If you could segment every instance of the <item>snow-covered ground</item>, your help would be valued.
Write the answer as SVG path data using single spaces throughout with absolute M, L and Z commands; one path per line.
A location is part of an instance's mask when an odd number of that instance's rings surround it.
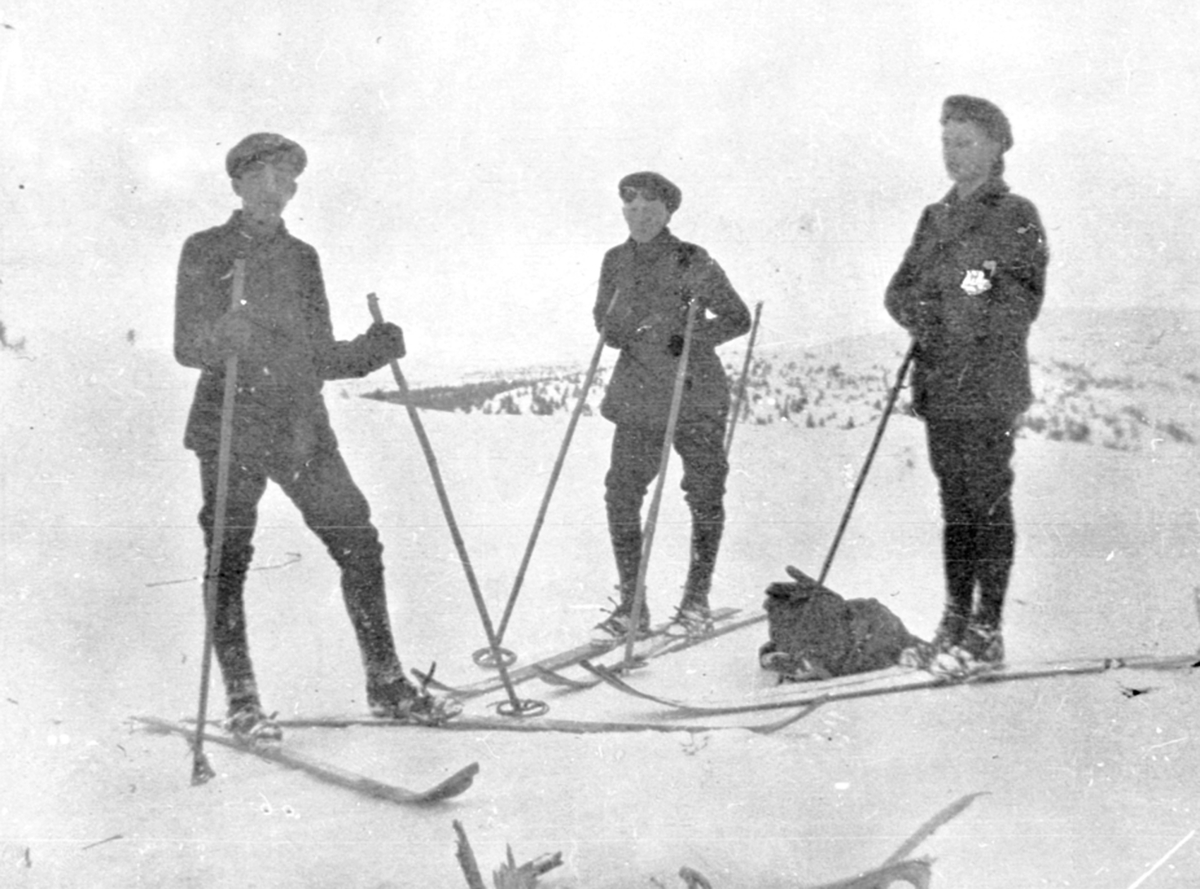
M 34 342 L 0 355 L 4 402 L 0 683 L 0 886 L 464 887 L 451 822 L 461 821 L 486 875 L 512 850 L 519 862 L 560 850 L 566 862 L 542 880 L 547 887 L 680 886 L 681 865 L 702 871 L 717 889 L 821 886 L 879 865 L 927 819 L 965 794 L 985 793 L 923 844 L 937 887 L 1194 887 L 1200 880 L 1200 753 L 1192 736 L 1200 695 L 1189 673 L 1128 673 L 916 692 L 826 705 L 777 734 L 726 731 L 579 735 L 435 731 L 409 728 L 291 729 L 293 748 L 392 783 L 425 787 L 472 760 L 482 765 L 474 787 L 456 800 L 417 810 L 366 799 L 231 750 L 209 747 L 218 778 L 190 787 L 191 757 L 183 738 L 145 734 L 126 720 L 139 712 L 179 718 L 195 712 L 202 630 L 197 468 L 179 443 L 193 378 L 164 354 L 123 342 L 80 344 L 68 350 Z M 1147 438 L 1128 450 L 1028 438 L 1018 445 L 1016 500 L 1020 538 L 1005 627 L 1010 660 L 1196 651 L 1200 636 L 1196 605 L 1200 473 L 1194 444 Z M 461 684 L 486 675 L 470 660 L 485 638 L 406 412 L 333 383 L 326 395 L 348 464 L 367 493 L 385 539 L 391 613 L 405 663 Z M 787 563 L 818 572 L 874 430 L 869 424 L 846 431 L 774 424 L 738 429 L 714 604 L 754 609 Z M 266 705 L 286 716 L 363 713 L 361 670 L 331 561 L 275 488 L 265 497 L 248 593 L 251 644 Z M 568 418 L 427 413 L 423 416 L 493 619 L 506 600 Z M 940 615 L 939 515 L 919 422 L 893 418 L 828 580 L 846 596 L 877 597 L 925 636 Z M 594 416 L 581 421 L 505 641 L 526 663 L 584 640 L 613 589 L 601 490 L 612 426 Z M 725 700 L 767 693 L 754 655 L 767 630 L 763 624 L 674 656 L 634 674 L 640 687 L 687 701 Z M 687 516 L 672 463 L 649 582 L 651 612 L 665 617 L 678 595 L 686 564 Z M 518 688 L 562 719 L 655 720 L 660 709 L 603 687 L 570 695 L 533 682 Z M 1084 327 L 1062 324 L 1039 333 L 1040 358 L 1100 367 L 1114 353 L 1111 319 L 1097 316 Z M 1166 362 L 1142 361 L 1136 371 L 1146 383 L 1189 374 L 1193 334 Z M 1189 427 L 1196 406 L 1183 391 L 1174 417 Z M 769 713 L 723 722 L 745 726 L 779 717 Z M 483 713 L 499 694 L 473 701 L 468 712 Z

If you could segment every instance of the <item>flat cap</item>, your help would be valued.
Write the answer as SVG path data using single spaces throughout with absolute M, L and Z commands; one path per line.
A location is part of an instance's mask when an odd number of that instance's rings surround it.
M 985 99 L 964 95 L 953 95 L 944 100 L 941 119 L 943 125 L 948 121 L 964 121 L 976 124 L 991 138 L 1002 146 L 1002 151 L 1007 151 L 1014 143 L 1011 126 L 1007 118 L 998 106 Z
M 669 213 L 673 214 L 681 204 L 682 196 L 681 190 L 673 183 L 660 174 L 648 171 L 631 173 L 622 178 L 618 185 L 618 193 L 624 201 L 629 195 L 629 191 L 635 189 L 646 195 L 662 201 Z
M 303 172 L 307 162 L 306 152 L 299 144 L 281 135 L 273 133 L 256 133 L 245 137 L 228 152 L 225 163 L 227 172 L 230 178 L 238 178 L 247 166 L 257 163 L 285 163 L 294 167 L 297 175 Z

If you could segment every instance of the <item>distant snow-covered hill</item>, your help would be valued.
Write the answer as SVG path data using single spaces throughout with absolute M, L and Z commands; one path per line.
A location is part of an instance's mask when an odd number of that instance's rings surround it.
M 1200 315 L 1188 311 L 1155 308 L 1117 311 L 1051 310 L 1035 325 L 1031 346 L 1035 402 L 1022 420 L 1021 436 L 1099 445 L 1120 450 L 1133 450 L 1164 439 L 1193 445 L 1200 434 L 1194 415 L 1200 396 Z M 798 428 L 852 429 L 878 421 L 907 345 L 902 336 L 890 333 L 847 337 L 816 346 L 766 346 L 752 355 L 737 415 L 740 422 L 758 425 L 785 424 Z M 582 367 L 557 367 L 498 372 L 452 385 L 412 390 L 413 401 L 420 406 L 487 414 L 547 415 L 574 410 L 586 375 Z M 602 366 L 587 396 L 584 416 L 597 414 L 610 369 Z M 725 367 L 736 393 L 744 362 L 744 352 L 725 351 Z M 397 401 L 396 393 L 376 388 L 366 396 Z M 897 410 L 910 410 L 903 396 Z

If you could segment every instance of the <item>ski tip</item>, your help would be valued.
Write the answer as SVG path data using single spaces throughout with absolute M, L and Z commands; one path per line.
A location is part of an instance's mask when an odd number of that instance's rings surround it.
M 480 770 L 479 762 L 472 762 L 448 778 L 427 795 L 426 801 L 431 802 L 447 799 L 460 795 L 472 787 L 475 778 Z
M 469 788 L 480 771 L 480 766 L 477 761 L 469 764 L 462 768 L 447 779 L 446 784 L 449 786 L 461 787 L 460 791 Z

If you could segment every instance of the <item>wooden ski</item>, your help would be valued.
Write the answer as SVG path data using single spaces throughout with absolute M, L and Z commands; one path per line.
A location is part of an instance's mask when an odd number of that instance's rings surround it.
M 555 671 L 578 664 L 584 660 L 598 657 L 617 649 L 623 642 L 622 638 L 609 641 L 587 643 L 548 657 L 526 666 L 508 671 L 508 678 L 513 685 L 539 678 L 546 671 Z M 429 682 L 430 686 L 462 700 L 479 696 L 503 688 L 503 683 L 499 676 L 493 676 L 481 681 L 461 686 L 447 685 L 436 680 Z M 656 644 L 670 626 L 670 621 L 653 627 L 649 635 L 638 641 L 641 645 Z M 714 609 L 713 618 L 717 623 L 728 620 L 741 611 L 733 608 Z M 709 639 L 729 630 L 719 625 L 715 631 L 702 638 Z M 679 638 L 680 647 L 688 647 L 690 640 Z M 676 650 L 677 646 L 671 645 L 667 650 Z M 417 673 L 419 678 L 426 679 L 422 674 Z M 734 622 L 744 626 L 744 622 Z M 729 629 L 737 628 L 731 625 Z
M 649 661 L 685 650 L 741 629 L 758 624 L 767 618 L 764 610 L 738 619 L 718 623 L 712 631 L 701 635 L 669 637 L 664 635 L 655 637 L 657 644 L 647 649 L 639 650 L 633 662 L 622 661 L 608 668 L 615 676 L 644 665 Z M 548 684 L 571 690 L 585 690 L 594 687 L 604 681 L 594 676 L 589 679 L 577 679 L 565 676 L 556 670 L 548 668 L 540 662 L 531 666 L 538 674 L 538 678 Z M 582 660 L 568 666 L 583 665 Z M 591 663 L 595 658 L 589 657 L 584 659 Z M 600 651 L 599 655 L 607 654 L 607 651 Z
M 478 763 L 472 763 L 430 788 L 419 791 L 384 783 L 282 747 L 253 746 L 241 743 L 228 736 L 205 731 L 202 735 L 205 742 L 215 743 L 243 753 L 247 753 L 283 766 L 301 771 L 321 781 L 370 797 L 405 805 L 430 803 L 454 797 L 470 788 L 479 769 Z M 197 733 L 193 726 L 153 716 L 132 716 L 133 720 L 156 732 L 178 734 L 194 742 Z
M 580 665 L 618 691 L 671 708 L 668 717 L 679 718 L 736 714 L 817 704 L 941 687 L 992 684 L 1004 682 L 1096 674 L 1117 670 L 1185 670 L 1200 666 L 1200 654 L 1184 654 L 1172 656 L 1154 656 L 1144 655 L 1084 658 L 1025 665 L 1006 665 L 964 675 L 940 674 L 899 667 L 802 684 L 797 691 L 788 690 L 757 700 L 711 704 L 693 704 L 647 693 L 631 685 L 608 668 L 585 661 Z
M 777 722 L 753 725 L 720 725 L 654 721 L 605 721 L 560 719 L 541 717 L 469 716 L 461 715 L 450 721 L 432 728 L 441 731 L 500 731 L 518 733 L 563 733 L 586 734 L 649 732 L 669 733 L 676 732 L 704 733 L 714 731 L 744 730 L 764 734 L 769 733 L 794 722 L 814 709 L 816 705 L 800 705 L 804 712 L 800 714 L 790 714 Z M 280 726 L 288 728 L 347 728 L 361 726 L 379 728 L 427 728 L 393 720 L 356 716 L 331 716 L 327 717 L 295 717 L 276 720 Z

